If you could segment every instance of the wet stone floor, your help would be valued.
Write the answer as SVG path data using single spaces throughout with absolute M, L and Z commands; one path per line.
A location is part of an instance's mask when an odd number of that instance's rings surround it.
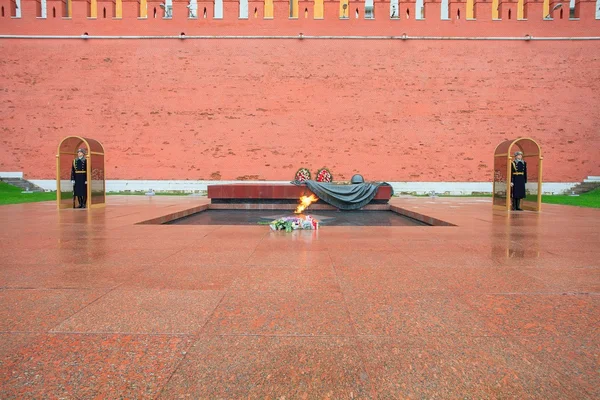
M 600 399 L 600 210 L 544 204 L 542 213 L 517 212 L 493 213 L 489 199 L 393 198 L 394 205 L 451 223 L 457 226 L 325 226 L 317 231 L 271 232 L 268 227 L 256 225 L 146 225 L 141 222 L 206 204 L 208 199 L 187 197 L 109 196 L 106 209 L 56 211 L 54 202 L 0 206 L 0 399 L 66 398 L 197 399 L 401 399 Z

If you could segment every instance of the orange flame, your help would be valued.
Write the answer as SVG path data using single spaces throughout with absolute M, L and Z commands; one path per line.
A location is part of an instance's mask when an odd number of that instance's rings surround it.
M 313 203 L 319 200 L 317 197 L 311 194 L 310 196 L 301 196 L 300 199 L 300 203 L 294 212 L 297 214 L 300 214 L 308 207 Z

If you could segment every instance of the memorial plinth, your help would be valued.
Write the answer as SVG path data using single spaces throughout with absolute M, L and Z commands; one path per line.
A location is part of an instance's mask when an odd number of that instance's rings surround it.
M 305 186 L 299 186 L 291 184 L 253 183 L 240 183 L 238 184 L 217 184 L 208 186 L 208 196 L 211 200 L 211 205 L 233 205 L 237 204 L 258 205 L 285 205 L 296 204 L 301 196 L 309 196 L 314 193 Z M 382 205 L 387 206 L 393 192 L 390 186 L 380 186 L 375 196 L 367 207 L 374 205 L 379 205 L 378 210 Z M 335 207 L 329 205 L 320 200 L 311 206 L 311 208 L 328 209 L 335 209 Z M 214 206 L 210 208 L 222 208 Z

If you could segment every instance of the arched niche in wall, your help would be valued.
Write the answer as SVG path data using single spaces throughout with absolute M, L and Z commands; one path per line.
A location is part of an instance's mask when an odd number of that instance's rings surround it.
M 541 148 L 535 140 L 528 138 L 517 138 L 519 139 L 507 140 L 499 144 L 496 148 L 494 154 L 493 195 L 493 208 L 499 210 L 504 210 L 509 211 L 511 207 L 511 165 L 513 161 L 513 155 L 515 151 L 521 151 L 523 154 L 523 159 L 527 164 L 526 188 L 527 196 L 523 201 L 521 207 L 526 210 L 535 211 L 541 211 L 542 181 L 542 160 L 543 160 Z
M 73 185 L 71 182 L 71 171 L 74 159 L 77 157 L 77 150 L 81 148 L 86 149 L 87 168 L 86 173 L 87 188 L 86 205 L 86 209 L 102 207 L 105 205 L 106 197 L 105 172 L 105 157 L 104 148 L 101 143 L 96 140 L 77 136 L 70 136 L 63 139 L 58 146 L 56 158 L 57 205 L 59 209 L 70 208 L 74 208 L 74 200 Z

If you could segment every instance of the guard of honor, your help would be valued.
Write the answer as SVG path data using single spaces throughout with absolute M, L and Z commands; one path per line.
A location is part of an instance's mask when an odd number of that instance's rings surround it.
M 76 208 L 86 208 L 87 192 L 87 161 L 85 157 L 85 149 L 79 148 L 77 154 L 77 158 L 74 159 L 71 171 L 71 181 L 73 185 L 73 195 L 77 197 L 79 206 L 75 207 L 75 199 L 73 199 L 73 207 Z
M 511 196 L 513 200 L 511 209 L 521 211 L 520 204 L 520 200 L 526 197 L 525 185 L 527 182 L 527 168 L 526 163 L 523 159 L 523 154 L 521 151 L 515 152 L 515 160 L 512 161 L 511 170 Z

